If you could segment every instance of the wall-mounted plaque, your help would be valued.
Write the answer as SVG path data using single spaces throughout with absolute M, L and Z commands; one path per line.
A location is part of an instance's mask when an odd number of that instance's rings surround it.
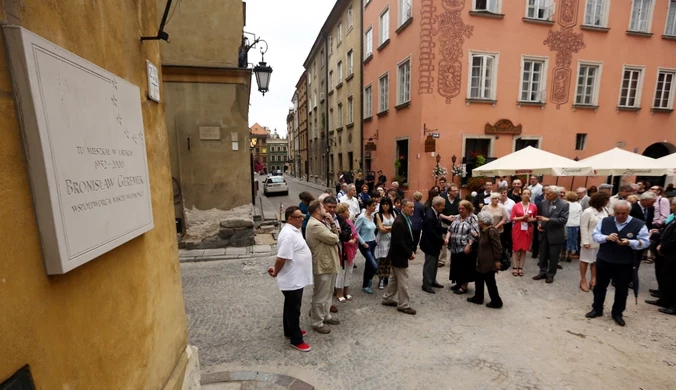
M 220 131 L 220 127 L 199 127 L 199 134 L 200 140 L 220 140 L 221 138 Z
M 159 75 L 157 67 L 152 63 L 146 59 L 147 68 L 148 88 L 148 95 L 149 99 L 159 103 L 160 101 L 160 96 Z
M 377 147 L 375 143 L 373 142 L 369 142 L 365 144 L 365 151 L 376 151 L 377 149 Z
M 436 141 L 435 137 L 432 136 L 434 135 L 428 135 L 425 141 L 424 145 L 424 149 L 425 153 L 429 153 L 437 151 L 436 150 Z
M 153 221 L 141 102 L 141 93 L 138 87 L 21 27 L 2 27 L 8 48 L 15 90 L 19 106 L 23 136 L 44 258 L 48 274 L 63 274 L 152 229 Z
M 522 125 L 515 126 L 510 120 L 506 119 L 501 119 L 496 122 L 495 125 L 490 125 L 490 123 L 486 123 L 485 128 L 485 134 L 506 135 L 518 135 L 522 133 Z

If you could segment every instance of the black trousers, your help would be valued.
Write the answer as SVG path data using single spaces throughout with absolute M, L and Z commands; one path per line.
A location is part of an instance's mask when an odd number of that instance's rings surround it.
M 302 343 L 303 339 L 300 326 L 301 304 L 302 302 L 303 288 L 296 290 L 282 291 L 285 297 L 283 315 L 283 325 L 285 338 L 286 337 L 290 338 L 291 344 L 298 345 Z
M 676 306 L 676 260 L 663 257 L 662 258 L 658 282 L 660 293 L 660 301 L 664 301 L 667 306 Z M 657 266 L 657 259 L 655 263 Z
M 503 227 L 503 233 L 500 234 L 501 243 L 503 248 L 503 250 L 507 250 L 510 255 L 513 251 L 512 228 L 512 224 L 513 223 L 509 222 Z
M 604 303 L 608 286 L 611 280 L 615 282 L 615 292 L 614 301 L 611 312 L 612 316 L 621 316 L 626 307 L 626 303 L 628 294 L 628 287 L 633 275 L 633 269 L 631 264 L 620 264 L 610 263 L 597 258 L 596 267 L 597 277 L 595 286 L 593 292 L 594 294 L 593 309 L 599 313 L 603 313 Z
M 474 300 L 478 302 L 483 303 L 484 297 L 484 283 L 486 286 L 492 303 L 498 306 L 502 306 L 503 303 L 499 294 L 495 278 L 496 271 L 490 271 L 486 273 L 476 273 L 475 287 L 475 291 Z
M 545 275 L 548 277 L 553 277 L 556 275 L 561 251 L 563 244 L 559 243 L 555 244 L 549 243 L 546 233 L 539 232 L 545 235 L 540 242 L 539 259 L 538 264 L 540 269 L 539 273 Z
M 533 230 L 533 234 L 531 247 L 531 251 L 535 257 L 538 257 L 539 252 L 540 248 L 539 237 L 540 232 L 538 231 L 537 226 L 537 224 Z
M 414 253 L 417 251 L 419 243 L 420 243 L 421 235 L 421 230 L 414 230 L 412 231 L 413 237 L 413 251 Z

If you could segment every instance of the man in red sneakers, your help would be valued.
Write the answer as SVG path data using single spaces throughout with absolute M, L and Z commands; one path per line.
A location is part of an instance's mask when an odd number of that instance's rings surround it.
M 274 266 L 267 269 L 270 276 L 277 279 L 278 285 L 285 297 L 283 313 L 283 326 L 285 337 L 289 338 L 292 346 L 300 351 L 307 352 L 311 350 L 310 346 L 302 340 L 306 332 L 300 328 L 300 316 L 303 290 L 305 286 L 312 284 L 312 254 L 300 231 L 304 217 L 298 206 L 291 206 L 286 209 L 285 214 L 286 223 L 279 234 L 277 244 L 278 252 Z

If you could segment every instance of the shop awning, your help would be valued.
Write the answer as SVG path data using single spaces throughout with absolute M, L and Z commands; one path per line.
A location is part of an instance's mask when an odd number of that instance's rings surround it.
M 539 149 L 529 146 L 525 148 L 474 169 L 472 172 L 473 176 L 491 176 L 528 175 L 577 176 L 588 176 L 593 174 L 591 166 Z

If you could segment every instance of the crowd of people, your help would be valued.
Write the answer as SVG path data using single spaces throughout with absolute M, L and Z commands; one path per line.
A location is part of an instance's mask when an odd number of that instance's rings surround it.
M 375 289 L 384 290 L 381 303 L 409 315 L 417 314 L 410 304 L 408 261 L 415 261 L 418 248 L 424 253 L 422 291 L 432 294 L 444 287 L 437 279 L 437 270 L 450 261 L 449 281 L 454 294 L 468 294 L 474 282 L 474 294 L 466 300 L 475 304 L 484 304 L 484 287 L 488 290 L 489 300 L 486 307 L 496 309 L 503 307 L 496 281 L 496 273 L 511 266 L 513 277 L 525 276 L 527 251 L 538 259 L 538 269 L 532 279 L 553 283 L 561 261 L 579 260 L 580 277 L 579 288 L 584 292 L 594 291 L 592 309 L 585 317 L 594 318 L 602 315 L 606 292 L 611 282 L 615 288 L 615 299 L 610 315 L 618 325 L 625 326 L 623 315 L 628 295 L 641 262 L 654 262 L 658 287 L 649 291 L 656 299 L 645 302 L 661 307 L 659 312 L 676 315 L 676 204 L 674 186 L 665 189 L 642 182 L 622 185 L 616 195 L 611 195 L 612 185 L 578 189 L 574 192 L 559 186 L 541 184 L 536 176 L 530 177 L 527 187 L 517 178 L 509 184 L 505 178 L 488 183 L 466 199 L 461 199 L 456 185 L 440 178 L 437 185 L 430 189 L 423 204 L 423 193 L 415 192 L 412 199 L 407 199 L 395 181 L 387 189 L 385 176 L 369 172 L 365 178 L 358 176 L 356 182 L 342 178 L 336 189 L 337 197 L 330 189 L 315 199 L 308 191 L 299 194 L 300 204 L 285 209 L 286 222 L 278 237 L 278 254 L 275 264 L 267 270 L 274 277 L 285 296 L 284 311 L 284 332 L 294 347 L 302 351 L 312 349 L 302 339 L 306 333 L 299 328 L 303 288 L 313 284 L 311 315 L 313 330 L 321 334 L 331 333 L 330 326 L 340 325 L 333 297 L 340 303 L 352 301 L 351 289 L 356 253 L 360 252 L 365 259 L 362 282 L 362 292 L 373 295 Z

